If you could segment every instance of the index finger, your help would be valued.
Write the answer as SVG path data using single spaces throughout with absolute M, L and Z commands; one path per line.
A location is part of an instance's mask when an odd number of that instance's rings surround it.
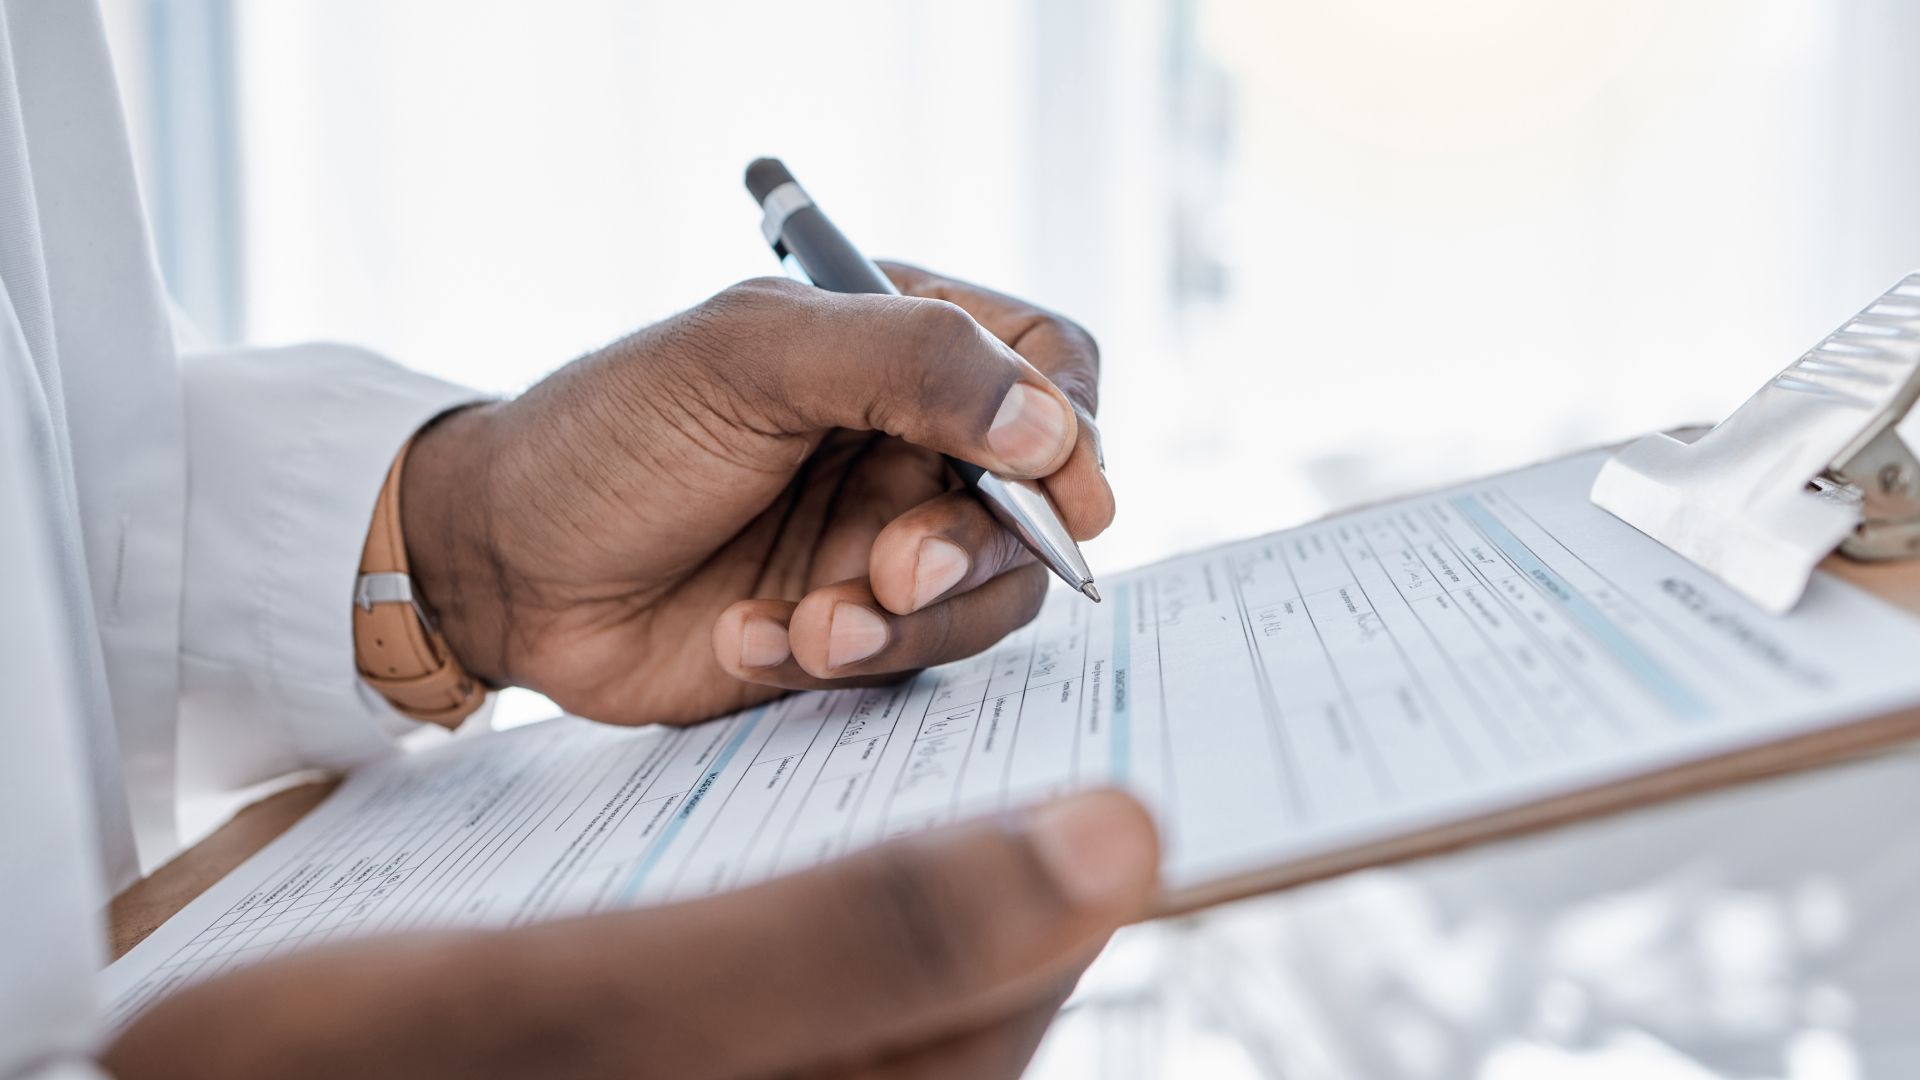
M 1072 320 L 1026 301 L 978 285 L 938 275 L 923 268 L 884 260 L 879 266 L 903 293 L 946 301 L 959 306 L 996 337 L 1008 345 L 1057 385 L 1087 416 L 1098 412 L 1099 348 L 1091 334 Z
M 895 285 L 907 294 L 946 301 L 961 308 L 1055 384 L 1074 406 L 1080 420 L 1074 450 L 1064 465 L 1043 480 L 1076 540 L 1087 540 L 1103 531 L 1114 517 L 1114 497 L 1105 477 L 1105 459 L 1099 430 L 1093 420 L 1098 411 L 1099 347 L 1091 334 L 1071 320 L 1019 298 L 903 263 L 884 261 L 879 264 Z

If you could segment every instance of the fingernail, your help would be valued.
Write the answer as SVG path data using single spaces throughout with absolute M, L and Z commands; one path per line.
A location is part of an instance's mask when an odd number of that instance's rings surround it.
M 1039 472 L 1051 464 L 1059 456 L 1073 426 L 1067 409 L 1058 399 L 1038 388 L 1025 383 L 1015 383 L 1005 396 L 987 434 L 988 447 L 1010 468 L 1023 472 Z
M 858 604 L 842 602 L 835 605 L 830 619 L 828 650 L 828 667 L 837 669 L 863 661 L 880 651 L 888 643 L 889 631 L 884 620 L 874 612 Z
M 958 583 L 968 571 L 970 563 L 967 553 L 955 543 L 939 538 L 928 538 L 920 544 L 915 571 L 913 609 L 918 611 Z
M 1153 844 L 1144 841 L 1135 813 L 1111 793 L 1096 793 L 1072 797 L 1036 808 L 1029 818 L 1029 835 L 1040 858 L 1062 890 L 1077 903 L 1103 905 L 1141 893 L 1157 872 Z
M 768 668 L 781 664 L 790 656 L 787 628 L 768 619 L 748 618 L 743 626 L 740 653 L 742 666 L 749 668 Z

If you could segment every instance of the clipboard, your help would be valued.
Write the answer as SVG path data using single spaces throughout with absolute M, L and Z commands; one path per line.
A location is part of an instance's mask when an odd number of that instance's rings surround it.
M 1920 394 L 1920 275 L 1909 276 L 1780 375 L 1719 427 L 1651 436 L 1617 451 L 1596 483 L 1594 501 L 1684 555 L 1690 544 L 1707 555 L 1694 561 L 1769 607 L 1798 596 L 1815 564 L 1910 613 L 1920 616 L 1920 564 L 1905 557 L 1909 537 L 1920 536 L 1920 501 L 1901 503 L 1907 478 L 1920 485 L 1920 465 L 1907 474 L 1887 468 L 1913 459 L 1897 435 L 1897 423 Z M 1854 720 L 1549 796 L 1524 804 L 1261 868 L 1166 894 L 1153 916 L 1175 915 L 1366 868 L 1415 859 L 1850 759 L 1920 737 L 1920 707 Z M 175 912 L 297 821 L 332 789 L 330 784 L 298 788 L 266 799 L 114 900 L 109 921 L 114 956 L 122 955 Z M 1634 505 L 1608 505 L 1608 474 L 1662 495 L 1652 506 L 1711 505 L 1718 517 L 1637 517 Z M 1719 483 L 1731 467 L 1715 472 L 1742 445 L 1770 453 L 1778 442 L 1793 452 L 1745 465 L 1748 483 Z M 1741 544 L 1699 547 L 1699 539 L 1727 520 Z M 1776 561 L 1711 558 L 1715 551 L 1768 549 Z M 1804 529 L 1795 509 L 1814 514 L 1819 528 Z M 1843 547 L 1851 557 L 1829 556 L 1819 545 Z M 1852 338 L 1871 336 L 1866 353 Z
M 1769 777 L 1852 759 L 1920 736 L 1920 709 L 1858 721 L 1796 738 L 1473 819 L 1342 850 L 1166 896 L 1155 916 L 1176 915 L 1363 869 L 1429 856 L 1708 792 Z M 118 959 L 182 907 L 297 822 L 337 786 L 337 778 L 280 791 L 247 808 L 215 832 L 115 898 L 109 908 L 111 955 Z M 1920 561 L 1864 564 L 1835 555 L 1820 567 L 1920 617 Z M 1694 428 L 1674 433 L 1683 438 L 1704 429 Z
M 1770 613 L 1784 614 L 1802 597 L 1816 566 L 1916 615 L 1920 610 L 1920 462 L 1899 431 L 1920 398 L 1920 271 L 1905 275 L 1769 381 L 1721 424 L 1656 434 L 1613 448 L 1591 491 L 1592 502 L 1701 567 Z M 1401 834 L 1167 895 L 1160 914 L 1177 914 L 1364 869 L 1441 853 L 1855 758 L 1920 737 L 1920 708 L 1857 720 L 1555 796 L 1479 817 Z
M 1845 723 L 1845 724 L 1559 796 L 1477 818 L 1412 832 L 1166 895 L 1154 917 L 1180 915 L 1357 871 L 1438 855 L 1768 779 L 1853 760 L 1920 738 L 1920 707 Z M 1920 617 L 1920 562 L 1862 564 L 1836 554 L 1819 563 L 1819 568 L 1854 584 Z

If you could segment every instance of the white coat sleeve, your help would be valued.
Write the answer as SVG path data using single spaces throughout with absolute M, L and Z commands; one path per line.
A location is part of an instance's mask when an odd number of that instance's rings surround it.
M 353 653 L 349 604 L 374 503 L 392 459 L 404 442 L 435 415 L 481 396 L 468 389 L 411 371 L 359 348 L 317 344 L 274 349 L 241 349 L 183 354 L 188 478 L 182 617 L 180 780 L 183 791 L 228 790 L 305 768 L 348 766 L 389 751 L 395 738 L 415 728 L 357 676 Z

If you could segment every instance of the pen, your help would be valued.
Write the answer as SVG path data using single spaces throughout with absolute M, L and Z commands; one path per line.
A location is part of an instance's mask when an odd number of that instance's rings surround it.
M 821 211 L 778 159 L 761 158 L 748 165 L 745 184 L 763 210 L 762 233 L 780 259 L 797 267 L 812 284 L 835 292 L 898 294 L 898 289 Z M 953 470 L 999 522 L 1023 542 L 1050 571 L 1096 603 L 1101 599 L 1086 563 L 1049 496 L 1037 481 L 1001 477 L 969 462 L 943 455 Z

